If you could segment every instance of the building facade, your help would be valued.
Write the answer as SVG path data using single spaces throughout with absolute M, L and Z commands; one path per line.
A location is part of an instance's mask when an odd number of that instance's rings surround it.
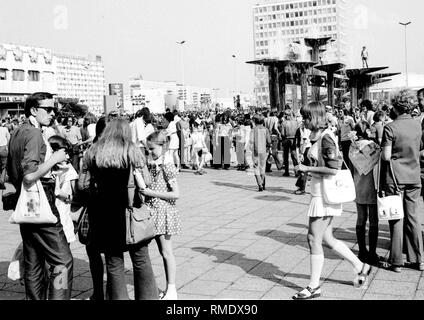
M 91 113 L 98 115 L 102 114 L 104 110 L 104 97 L 106 94 L 106 88 L 104 71 L 104 67 L 101 56 L 94 57 L 63 54 L 55 54 L 57 70 L 57 93 L 59 97 L 66 98 L 78 98 L 80 103 L 87 105 Z
M 344 63 L 348 61 L 347 53 L 346 30 L 346 0 L 316 0 L 312 1 L 298 0 L 273 1 L 265 0 L 260 4 L 254 5 L 253 10 L 254 54 L 255 60 L 269 58 L 282 58 L 289 52 L 292 42 L 298 42 L 302 45 L 304 37 L 331 37 L 333 41 L 329 45 L 325 54 L 321 60 L 335 61 Z M 255 66 L 255 94 L 259 105 L 265 106 L 269 105 L 268 72 L 266 67 L 260 66 Z M 302 57 L 310 61 L 311 57 Z
M 2 117 L 8 110 L 10 114 L 23 113 L 22 107 L 27 96 L 35 92 L 49 92 L 53 94 L 57 94 L 56 77 L 56 59 L 53 55 L 50 49 L 10 44 L 0 44 L 0 106 Z
M 108 85 L 109 89 L 109 95 L 114 96 L 118 96 L 118 101 L 120 108 L 123 108 L 124 106 L 124 91 L 123 84 L 121 83 L 112 83 Z
M 165 82 L 144 80 L 140 78 L 135 78 L 130 80 L 129 84 L 132 103 L 137 110 L 147 105 L 153 113 L 160 113 L 164 112 L 166 108 L 176 107 L 183 111 L 186 109 L 197 109 L 201 108 L 207 104 L 210 104 L 213 90 L 211 89 L 192 86 L 184 86 L 174 81 L 169 82 Z

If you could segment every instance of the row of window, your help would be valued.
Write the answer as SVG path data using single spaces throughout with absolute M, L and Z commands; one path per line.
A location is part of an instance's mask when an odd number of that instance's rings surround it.
M 314 10 L 302 11 L 297 11 L 289 13 L 281 14 L 276 14 L 260 16 L 256 16 L 255 19 L 256 22 L 261 22 L 268 21 L 285 19 L 311 16 L 326 15 L 334 13 L 338 12 L 336 11 L 338 10 L 334 7 L 332 8 L 326 8 Z
M 262 26 L 264 27 L 268 26 L 269 28 L 284 27 L 288 27 L 296 25 L 301 25 L 311 23 L 319 23 L 317 24 L 336 22 L 337 20 L 337 15 L 332 15 L 334 16 L 319 17 L 308 19 L 301 19 L 285 21 L 269 23 L 267 24 L 259 24 L 257 25 L 257 29 Z
M 262 13 L 276 11 L 291 10 L 301 8 L 315 7 L 320 6 L 329 5 L 333 4 L 334 5 L 336 4 L 337 0 L 319 0 L 315 1 L 301 2 L 290 3 L 278 5 L 259 7 L 260 8 L 255 8 L 255 12 L 258 13 Z
M 276 28 L 287 27 L 300 26 L 312 24 L 318 24 L 336 22 L 338 17 L 334 16 L 333 17 L 304 19 L 279 22 L 261 24 L 257 24 L 256 26 L 256 30 L 260 30 Z
M 302 28 L 301 29 L 291 30 L 289 31 L 291 32 L 287 32 L 287 35 L 295 35 L 307 33 L 307 30 Z M 265 40 L 261 41 L 256 41 L 256 46 L 259 47 L 265 46 L 265 47 L 269 45 L 269 40 Z M 323 26 L 325 27 L 320 27 L 319 30 L 321 32 L 336 31 L 334 28 L 333 31 L 331 27 Z M 332 36 L 334 40 L 337 40 L 337 34 L 333 34 Z M 284 37 L 286 34 L 285 30 L 282 34 Z
M 13 69 L 12 72 L 12 80 L 15 81 L 25 81 L 26 73 L 24 70 L 17 69 Z M 42 74 L 38 71 L 29 70 L 27 74 L 28 75 L 27 80 L 32 82 L 36 82 L 40 81 L 40 74 Z M 54 80 L 54 73 L 52 72 L 43 72 L 43 80 L 46 82 L 53 82 Z M 0 80 L 8 80 L 9 78 L 8 70 L 6 69 L 0 69 Z

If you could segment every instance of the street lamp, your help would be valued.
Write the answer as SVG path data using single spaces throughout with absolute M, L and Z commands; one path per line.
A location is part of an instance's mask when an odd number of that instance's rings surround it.
M 399 22 L 399 24 L 405 27 L 405 61 L 406 79 L 406 88 L 410 87 L 409 86 L 408 71 L 408 59 L 407 42 L 407 26 L 411 24 L 413 22 L 402 23 L 404 22 Z
M 232 56 L 232 57 L 234 60 L 234 94 L 236 97 L 238 89 L 238 88 L 237 65 L 237 57 L 234 53 Z
M 181 60 L 181 64 L 182 80 L 183 98 L 184 103 L 185 101 L 185 81 L 184 66 L 184 62 L 183 45 L 187 42 L 184 40 L 180 42 L 178 42 L 176 43 L 180 45 Z

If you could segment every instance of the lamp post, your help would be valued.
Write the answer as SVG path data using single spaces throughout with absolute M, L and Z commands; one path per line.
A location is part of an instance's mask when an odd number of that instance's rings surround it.
M 404 22 L 399 22 L 400 25 L 404 26 L 405 32 L 405 62 L 406 80 L 406 88 L 410 87 L 409 86 L 408 71 L 408 59 L 407 42 L 407 26 L 411 24 L 413 22 L 409 22 L 403 23 Z
M 232 56 L 232 57 L 234 60 L 234 95 L 237 96 L 238 90 L 238 82 L 237 65 L 237 57 L 234 53 Z
M 184 104 L 186 99 L 185 96 L 185 81 L 184 66 L 184 62 L 183 45 L 187 42 L 184 40 L 176 43 L 180 45 L 181 65 L 182 79 L 182 87 L 183 93 L 182 97 L 184 102 Z

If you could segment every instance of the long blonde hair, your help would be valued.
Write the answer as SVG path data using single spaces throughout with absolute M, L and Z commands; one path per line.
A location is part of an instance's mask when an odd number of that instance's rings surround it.
M 130 164 L 136 167 L 144 166 L 145 160 L 140 149 L 136 147 L 132 140 L 131 128 L 126 120 L 117 118 L 108 123 L 101 137 L 96 144 L 93 145 L 90 151 L 89 161 L 93 166 L 94 162 L 96 166 L 100 168 L 114 168 L 118 169 L 125 168 L 129 168 Z

